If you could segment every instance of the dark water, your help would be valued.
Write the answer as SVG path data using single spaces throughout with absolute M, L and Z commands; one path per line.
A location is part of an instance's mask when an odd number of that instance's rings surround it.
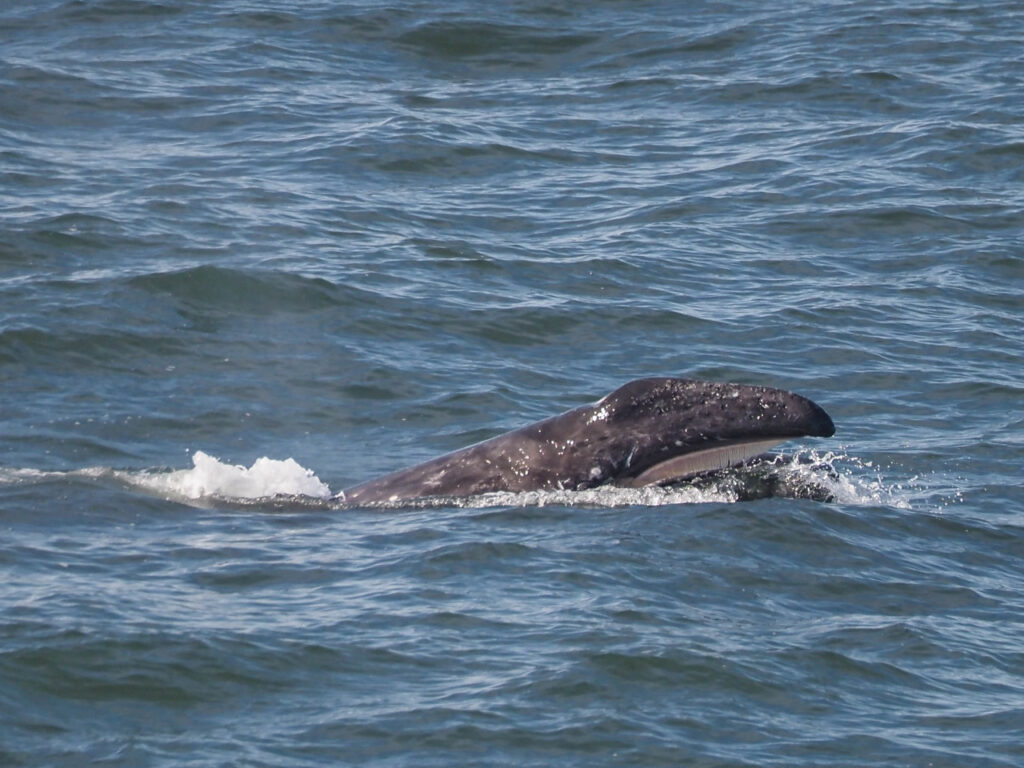
M 23 766 L 619 765 L 640 766 L 1021 766 L 1024 760 L 1024 507 L 1021 492 L 1024 332 L 1024 11 L 1019 3 L 625 3 L 266 3 L 123 0 L 8 2 L 0 11 L 0 765 Z M 786 387 L 816 399 L 836 420 L 837 437 L 786 446 L 819 467 L 837 502 L 780 498 L 734 503 L 725 489 L 532 495 L 405 511 L 339 511 L 323 500 L 347 485 L 597 398 L 632 377 L 682 375 Z M 286 506 L 259 498 L 291 493 Z

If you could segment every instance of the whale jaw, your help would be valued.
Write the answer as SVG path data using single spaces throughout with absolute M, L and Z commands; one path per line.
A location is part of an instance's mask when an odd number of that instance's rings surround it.
M 619 486 L 633 488 L 649 485 L 666 485 L 708 472 L 717 471 L 742 464 L 770 450 L 785 441 L 777 439 L 747 441 L 730 441 L 712 444 L 705 448 L 668 459 L 648 468 L 635 477 L 625 478 L 614 483 Z

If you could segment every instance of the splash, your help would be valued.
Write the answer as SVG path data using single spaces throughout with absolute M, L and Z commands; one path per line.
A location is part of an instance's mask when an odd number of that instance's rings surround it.
M 882 473 L 871 461 L 867 461 L 841 453 L 828 452 L 819 456 L 815 451 L 809 453 L 819 465 L 827 466 L 830 470 L 823 479 L 837 503 L 864 506 L 882 505 L 902 509 L 910 509 L 914 500 L 923 495 L 923 490 L 918 483 L 920 478 L 912 477 L 902 483 L 886 481 Z M 800 467 L 794 467 L 793 471 L 801 471 Z M 806 465 L 802 471 L 808 471 Z
M 291 458 L 280 460 L 263 457 L 258 459 L 249 467 L 225 463 L 201 451 L 197 451 L 192 455 L 193 468 L 160 473 L 150 471 L 117 473 L 120 480 L 153 493 L 190 500 L 212 497 L 230 499 L 258 499 L 277 496 L 302 496 L 323 499 L 332 495 L 328 486 L 319 480 L 313 472 L 303 467 Z

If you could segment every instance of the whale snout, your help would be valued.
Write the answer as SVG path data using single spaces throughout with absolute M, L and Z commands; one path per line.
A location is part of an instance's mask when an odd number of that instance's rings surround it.
M 806 426 L 808 436 L 819 437 L 830 437 L 834 435 L 835 431 L 835 426 L 831 418 L 825 410 L 812 401 L 808 400 L 804 398 L 807 406 L 807 413 L 804 419 Z

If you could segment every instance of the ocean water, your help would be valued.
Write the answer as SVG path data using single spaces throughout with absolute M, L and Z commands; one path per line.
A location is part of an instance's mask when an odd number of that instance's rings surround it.
M 1024 766 L 1024 380 L 1024 10 L 1018 2 L 739 2 L 455 3 L 30 0 L 0 7 L 0 766 Z M 631 378 L 676 375 L 783 387 L 811 397 L 834 417 L 837 436 L 783 446 L 836 500 L 737 500 L 725 486 L 508 495 L 392 510 L 342 509 L 333 499 L 343 487 L 596 399 Z

